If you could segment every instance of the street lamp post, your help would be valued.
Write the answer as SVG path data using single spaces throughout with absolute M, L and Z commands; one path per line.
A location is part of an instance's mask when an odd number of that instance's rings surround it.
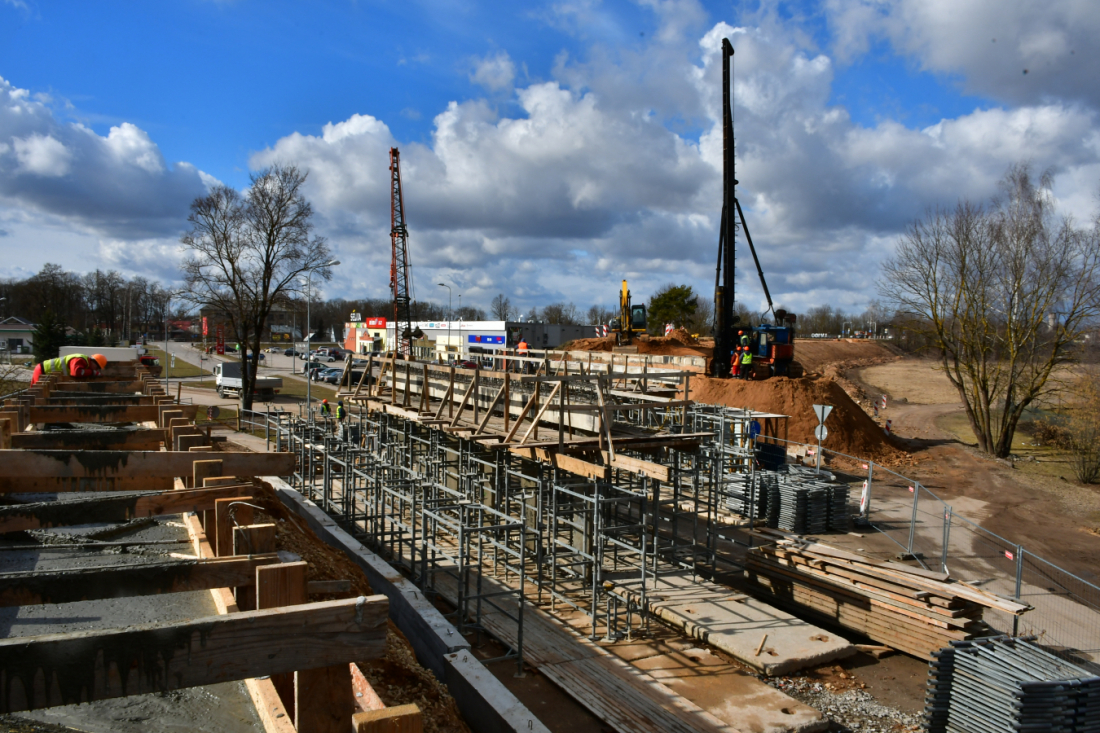
M 451 308 L 452 302 L 451 298 L 452 296 L 452 288 L 444 283 L 438 283 L 439 286 L 447 288 L 449 292 L 448 309 L 448 342 L 447 340 L 448 361 L 450 361 L 450 356 L 449 351 L 451 344 L 451 321 L 453 316 L 453 312 Z
M 306 357 L 305 362 L 306 366 L 307 388 L 307 421 L 312 428 L 313 418 L 311 398 L 311 375 L 308 370 L 312 360 L 310 350 L 311 341 L 310 320 L 311 282 L 312 273 L 316 270 L 340 265 L 341 263 L 337 260 L 333 260 L 309 269 L 307 277 L 307 317 L 305 326 L 307 331 L 306 338 Z
M 459 313 L 460 332 L 459 337 L 460 341 L 459 345 L 458 358 L 460 360 L 464 359 L 464 346 L 462 342 L 461 323 L 462 318 L 461 313 L 462 312 L 461 303 L 462 294 L 460 293 L 458 297 L 458 301 L 459 307 L 458 311 Z

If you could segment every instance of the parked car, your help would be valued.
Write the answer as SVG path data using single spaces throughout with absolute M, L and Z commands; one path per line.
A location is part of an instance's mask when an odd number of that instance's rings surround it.
M 340 369 L 323 372 L 323 381 L 335 385 L 339 383 L 344 370 Z M 348 384 L 353 388 L 359 384 L 360 380 L 363 376 L 363 370 L 351 370 Z M 372 384 L 374 380 L 372 375 L 368 375 L 367 379 L 363 382 L 364 386 Z
M 322 368 L 312 372 L 310 379 L 317 382 L 326 381 L 328 376 L 332 376 L 337 381 L 343 369 L 326 368 Z
M 283 351 L 283 355 L 292 357 L 297 355 L 299 353 L 293 348 L 288 348 Z
M 459 362 L 456 366 L 460 368 L 469 369 L 476 369 L 480 367 L 476 362 L 467 360 Z
M 309 361 L 304 367 L 302 373 L 308 377 L 306 378 L 311 378 L 312 374 L 320 370 L 330 368 L 316 361 Z

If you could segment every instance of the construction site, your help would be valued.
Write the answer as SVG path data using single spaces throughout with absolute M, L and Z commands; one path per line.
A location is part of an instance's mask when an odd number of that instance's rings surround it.
M 470 361 L 440 361 L 416 342 L 398 151 L 391 149 L 393 342 L 357 367 L 347 354 L 335 388 L 341 414 L 314 400 L 272 394 L 265 405 L 219 421 L 223 389 L 165 376 L 147 362 L 116 360 L 91 377 L 51 372 L 4 397 L 0 413 L 0 590 L 6 634 L 0 645 L 0 731 L 452 732 L 807 733 L 818 731 L 1100 731 L 1100 543 L 1095 526 L 1065 518 L 1100 516 L 1092 487 L 1073 493 L 1027 483 L 1013 465 L 976 456 L 935 420 L 959 408 L 935 366 L 882 341 L 796 338 L 798 317 L 774 307 L 734 187 L 729 72 L 732 47 L 725 41 L 726 170 L 712 339 L 677 329 L 654 337 L 625 280 L 608 334 L 547 349 L 503 343 Z M 774 324 L 739 324 L 733 314 L 737 235 L 751 250 Z M 166 343 L 164 357 L 203 364 L 198 350 Z M 263 374 L 304 379 L 273 356 Z

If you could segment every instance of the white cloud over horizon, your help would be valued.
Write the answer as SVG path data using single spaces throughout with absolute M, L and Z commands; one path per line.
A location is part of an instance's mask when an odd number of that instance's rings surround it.
M 439 300 L 446 281 L 470 304 L 485 306 L 500 291 L 524 308 L 568 299 L 580 306 L 611 305 L 621 276 L 643 297 L 667 281 L 688 282 L 707 298 L 713 283 L 721 191 L 720 39 L 728 36 L 736 48 L 734 85 L 739 193 L 775 301 L 797 310 L 823 303 L 857 309 L 874 297 L 878 266 L 906 225 L 932 206 L 989 199 L 1008 166 L 1024 161 L 1056 173 L 1056 195 L 1064 210 L 1083 220 L 1093 216 L 1100 173 L 1100 137 L 1089 57 L 1078 70 L 1038 94 L 986 64 L 972 37 L 991 23 L 1001 43 L 1013 43 L 1008 63 L 1034 63 L 1037 76 L 1066 67 L 1069 52 L 1100 16 L 1075 2 L 1039 22 L 1032 0 L 1003 13 L 984 0 L 968 9 L 970 34 L 948 26 L 954 12 L 942 0 L 869 0 L 825 5 L 835 44 L 826 50 L 812 47 L 798 30 L 773 23 L 741 27 L 711 23 L 694 0 L 648 0 L 659 30 L 636 49 L 614 47 L 597 2 L 558 3 L 548 22 L 593 40 L 583 59 L 560 54 L 549 79 L 517 79 L 515 58 L 500 50 L 473 60 L 464 74 L 488 96 L 454 100 L 434 115 L 430 139 L 398 140 L 387 121 L 364 111 L 325 125 L 318 134 L 288 133 L 251 157 L 253 169 L 281 162 L 309 169 L 307 192 L 318 214 L 319 233 L 329 237 L 343 263 L 326 289 L 331 297 L 382 296 L 389 280 L 389 148 L 399 147 L 417 297 Z M 0 225 L 3 250 L 40 230 L 60 242 L 86 237 L 89 263 L 169 277 L 189 203 L 213 180 L 187 162 L 169 166 L 148 133 L 128 122 L 114 126 L 107 135 L 58 121 L 45 104 L 0 78 Z M 964 75 L 963 84 L 1002 102 L 916 129 L 887 117 L 872 125 L 856 123 L 846 107 L 829 103 L 837 69 L 878 40 L 885 39 L 934 72 Z M 739 296 L 758 308 L 762 295 L 746 250 L 739 251 Z

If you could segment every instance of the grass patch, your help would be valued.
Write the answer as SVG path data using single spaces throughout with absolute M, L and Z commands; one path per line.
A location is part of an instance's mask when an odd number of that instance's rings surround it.
M 176 358 L 174 367 L 169 367 L 170 360 L 165 358 L 165 354 L 163 350 L 152 346 L 147 346 L 148 353 L 158 359 L 163 368 L 162 375 L 162 379 L 166 374 L 171 378 L 182 378 L 200 376 L 211 376 L 212 372 L 208 369 L 203 369 L 179 357 Z M 198 359 L 198 353 L 194 357 Z

